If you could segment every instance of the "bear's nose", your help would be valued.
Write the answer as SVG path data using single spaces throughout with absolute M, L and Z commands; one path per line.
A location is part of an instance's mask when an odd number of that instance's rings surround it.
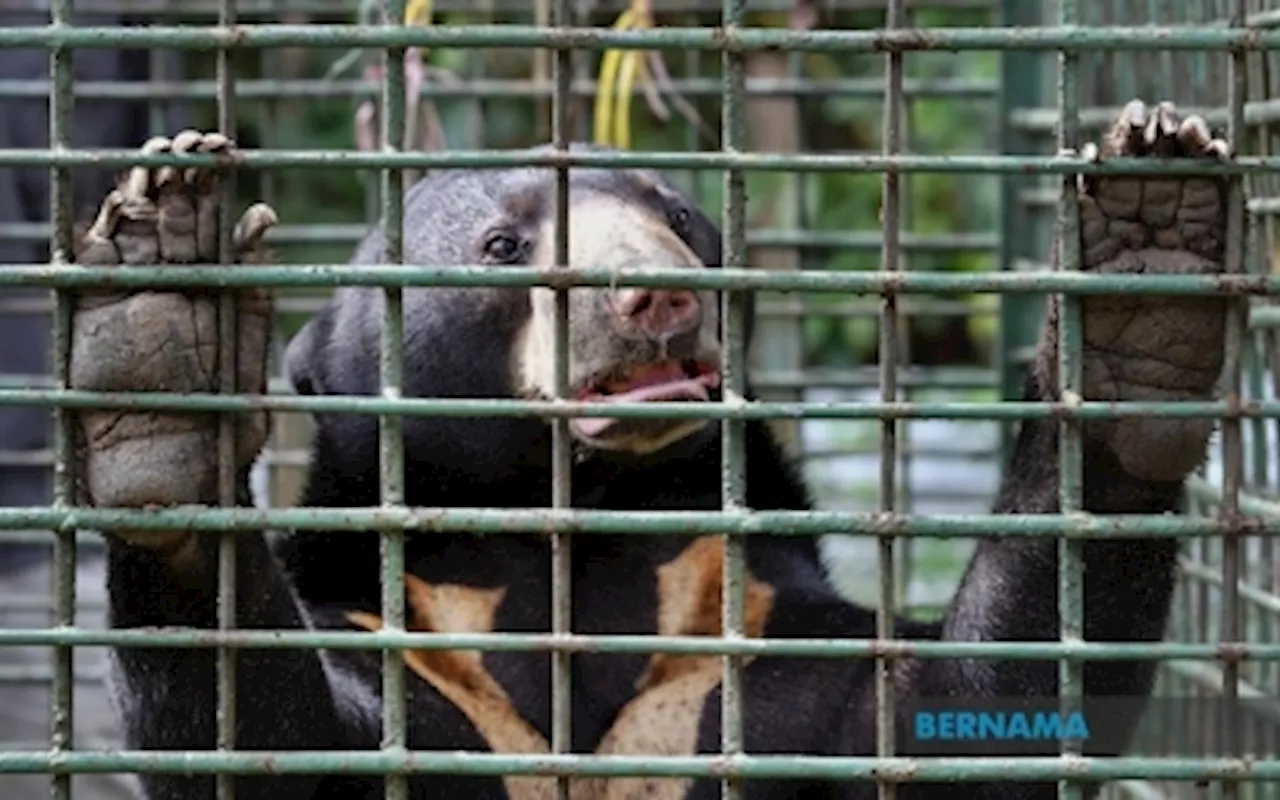
M 701 311 L 699 299 L 694 292 L 687 290 L 671 290 L 634 287 L 620 290 L 614 296 L 613 305 L 615 312 L 626 327 L 637 329 L 655 339 L 666 339 L 693 329 L 700 323 Z

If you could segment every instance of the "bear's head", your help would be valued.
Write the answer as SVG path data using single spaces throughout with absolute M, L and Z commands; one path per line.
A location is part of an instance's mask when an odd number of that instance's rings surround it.
M 711 401 L 719 398 L 723 360 L 717 292 L 614 286 L 573 288 L 568 291 L 568 397 L 589 402 Z M 555 395 L 555 292 L 547 287 L 417 287 L 404 292 L 405 359 L 403 393 L 407 397 L 548 399 Z M 405 195 L 404 262 L 422 265 L 555 266 L 556 171 L 546 167 L 440 171 L 419 182 Z M 568 267 L 623 270 L 648 267 L 703 269 L 721 265 L 721 238 L 718 228 L 687 196 L 654 170 L 569 169 Z M 383 295 L 379 288 L 342 288 L 288 346 L 287 367 L 295 388 L 303 394 L 378 394 Z M 467 452 L 468 471 L 515 469 L 531 463 L 545 464 L 548 421 L 523 418 L 418 418 L 405 419 L 409 460 L 433 460 L 442 447 Z M 714 441 L 718 427 L 709 420 L 577 418 L 569 424 L 577 452 L 648 461 Z M 334 442 L 374 446 L 376 416 L 322 415 L 318 422 Z M 352 263 L 379 263 L 385 260 L 385 240 L 380 225 L 358 248 Z

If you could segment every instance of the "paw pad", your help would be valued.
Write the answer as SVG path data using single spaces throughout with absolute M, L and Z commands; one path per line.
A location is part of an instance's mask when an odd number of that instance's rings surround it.
M 96 288 L 83 292 L 74 320 L 71 378 L 73 388 L 92 391 L 209 393 L 218 391 L 218 295 L 214 292 L 163 290 L 122 291 Z M 216 498 L 218 416 L 172 412 L 136 413 L 113 410 L 90 410 L 77 415 L 85 468 L 82 474 L 89 501 L 100 506 L 134 507 L 208 503 Z M 223 168 L 137 167 L 133 168 L 105 198 L 81 248 L 77 263 L 93 266 L 217 263 Z M 272 312 L 269 292 L 250 289 L 237 292 L 237 393 L 264 394 Z M 231 236 L 236 263 L 259 261 L 263 237 L 277 221 L 276 211 L 262 203 L 252 205 L 238 221 Z M 225 135 L 186 130 L 171 138 L 155 137 L 141 147 L 143 153 L 201 153 L 233 157 L 236 145 Z M 266 440 L 267 416 L 262 412 L 237 418 L 237 467 L 252 461 Z

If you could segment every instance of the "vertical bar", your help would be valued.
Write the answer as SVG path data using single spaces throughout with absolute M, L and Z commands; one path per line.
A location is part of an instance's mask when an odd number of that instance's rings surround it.
M 1065 643 L 1083 641 L 1083 562 L 1081 541 L 1063 537 L 1059 542 L 1059 593 L 1060 639 Z M 1060 298 L 1057 348 L 1059 396 L 1064 403 L 1080 399 L 1082 388 L 1081 364 L 1082 324 L 1079 298 L 1065 293 Z M 1082 506 L 1082 437 L 1079 421 L 1062 420 L 1059 433 L 1060 509 L 1063 514 L 1078 512 Z M 1066 51 L 1059 53 L 1058 100 L 1059 121 L 1058 148 L 1073 151 L 1079 147 L 1079 55 Z M 1060 183 L 1058 258 L 1058 269 L 1065 272 L 1081 270 L 1076 177 L 1067 174 Z M 1064 658 L 1059 664 L 1060 702 L 1064 714 L 1078 709 L 1083 686 L 1082 665 L 1076 660 Z M 1059 25 L 1068 26 L 1077 24 L 1080 17 L 1079 0 L 1060 0 Z M 1060 799 L 1081 800 L 1081 788 L 1078 782 L 1063 779 L 1058 786 Z M 1062 753 L 1079 753 L 1082 743 L 1078 741 L 1063 741 Z
M 1149 19 L 1152 24 L 1172 24 L 1177 18 L 1175 7 L 1177 5 L 1176 0 L 1158 0 L 1158 8 L 1156 8 L 1157 0 L 1149 0 Z M 1175 80 L 1175 59 L 1172 51 L 1166 51 L 1160 54 L 1160 66 L 1158 74 L 1166 77 L 1166 80 Z
M 216 746 L 219 751 L 234 750 L 236 722 L 236 650 L 221 646 L 217 651 L 216 670 L 217 707 L 216 712 Z M 218 319 L 219 329 L 219 392 L 225 394 L 236 393 L 237 355 L 236 292 L 227 291 L 220 294 Z M 236 627 L 236 544 L 234 532 L 226 531 L 219 535 L 217 613 L 219 630 L 228 632 Z M 223 413 L 219 418 L 218 443 L 218 503 L 224 507 L 235 507 L 236 501 L 235 416 Z M 228 137 L 236 136 L 236 114 L 234 84 L 234 64 L 232 52 L 225 48 L 218 51 L 216 65 L 218 128 Z M 233 260 L 232 235 L 235 223 L 236 176 L 232 170 L 223 182 L 219 226 L 219 261 L 224 265 Z M 234 775 L 219 773 L 216 777 L 216 793 L 218 800 L 234 800 Z M 236 21 L 235 0 L 219 0 L 219 23 L 224 29 L 234 26 Z
M 882 402 L 897 400 L 898 318 L 897 294 L 887 293 L 881 299 L 879 350 L 879 374 Z M 887 156 L 901 153 L 903 104 L 903 52 L 891 50 L 886 57 L 884 120 L 882 149 Z M 882 224 L 883 232 L 882 269 L 887 272 L 900 270 L 901 173 L 894 169 L 887 169 L 882 180 Z M 894 753 L 895 709 L 892 660 L 876 656 L 876 737 L 878 758 L 890 758 Z M 893 535 L 883 535 L 878 540 L 879 595 L 876 618 L 878 640 L 894 639 L 894 620 L 896 604 L 894 542 Z M 896 507 L 897 419 L 888 418 L 881 421 L 879 492 L 879 512 L 892 513 Z M 890 30 L 902 27 L 905 21 L 905 0 L 889 0 L 886 11 L 885 29 Z M 878 780 L 878 796 L 883 800 L 892 800 L 896 795 L 896 783 Z
M 746 389 L 745 306 L 746 296 L 740 291 L 727 291 L 721 294 L 721 331 L 724 350 L 723 402 L 742 403 Z M 722 52 L 722 148 L 725 153 L 737 153 L 746 145 L 745 90 L 745 56 L 727 49 Z M 745 598 L 745 542 L 740 535 L 725 534 L 722 592 L 722 630 L 726 640 L 743 637 Z M 744 753 L 742 657 L 727 655 L 722 658 L 721 726 L 722 754 L 729 758 Z M 746 268 L 745 213 L 746 191 L 743 172 L 730 168 L 724 172 L 723 261 L 726 268 Z M 746 507 L 745 425 L 742 420 L 722 419 L 722 508 L 727 511 Z M 744 26 L 746 0 L 723 0 L 721 26 L 727 31 Z M 721 796 L 727 800 L 745 800 L 745 782 L 739 778 L 724 778 L 721 783 Z
M 535 120 L 537 140 L 546 139 L 549 120 L 543 116 L 545 108 L 553 118 L 556 111 L 542 99 L 540 92 L 549 79 L 548 51 L 542 49 L 536 49 L 533 55 L 531 82 L 536 88 L 531 99 L 531 104 Z M 534 26 L 542 28 L 551 24 L 552 9 L 548 0 L 534 0 Z M 556 89 L 553 88 L 552 106 L 555 102 L 554 97 Z
M 582 141 L 590 141 L 592 134 L 591 128 L 593 121 L 592 106 L 593 98 L 584 92 L 569 109 L 568 120 L 573 129 L 573 138 Z M 592 23 L 593 0 L 573 0 L 572 13 L 564 19 L 570 20 L 561 24 L 568 24 L 572 22 L 581 27 L 589 27 Z M 592 79 L 590 59 L 580 58 L 575 60 L 571 59 L 573 65 L 571 86 L 576 85 L 580 87 L 591 85 Z
M 74 659 L 72 646 L 53 647 L 50 747 L 55 754 L 73 748 Z M 70 130 L 74 98 L 72 65 L 73 52 L 64 46 L 54 46 L 50 53 L 49 143 L 54 152 L 70 147 Z M 53 554 L 53 624 L 62 628 L 75 625 L 75 573 L 76 563 L 75 530 L 63 528 L 56 531 Z M 50 169 L 50 219 L 52 224 L 51 265 L 69 264 L 73 257 L 73 187 L 69 168 L 56 166 Z M 52 444 L 54 453 L 54 506 L 63 509 L 74 503 L 73 443 L 68 409 L 60 409 L 56 413 Z M 54 379 L 59 390 L 68 391 L 73 303 L 64 291 L 55 291 L 53 343 Z M 51 24 L 55 27 L 72 25 L 73 0 L 54 0 L 51 4 Z M 52 775 L 51 797 L 55 800 L 71 800 L 71 776 L 66 773 Z
M 1223 463 L 1223 499 L 1218 512 L 1229 526 L 1222 539 L 1223 586 L 1219 641 L 1235 643 L 1241 640 L 1239 590 L 1240 571 L 1239 496 L 1244 473 L 1244 453 L 1241 418 L 1223 419 L 1222 455 Z M 1224 364 L 1229 409 L 1239 407 L 1242 397 L 1242 354 L 1244 347 L 1248 298 L 1229 298 Z M 1244 107 L 1247 96 L 1247 55 L 1242 49 L 1231 52 L 1228 87 L 1228 135 L 1233 147 L 1240 147 L 1245 138 Z M 1225 268 L 1227 273 L 1244 273 L 1244 250 L 1245 224 L 1242 180 L 1235 176 L 1230 182 L 1228 199 Z M 1237 754 L 1240 742 L 1238 698 L 1239 664 L 1233 660 L 1226 663 L 1223 670 L 1224 710 L 1222 731 L 1225 754 Z M 1231 27 L 1244 26 L 1246 18 L 1246 0 L 1233 0 L 1229 22 Z M 1233 800 L 1239 793 L 1239 782 L 1224 779 L 1222 789 L 1223 800 Z
M 1270 460 L 1268 432 L 1280 433 L 1280 419 L 1269 421 L 1259 420 L 1253 430 L 1256 438 L 1255 479 L 1259 490 L 1266 491 L 1273 488 L 1268 484 L 1274 479 L 1280 486 L 1280 471 L 1273 477 L 1269 475 L 1266 464 Z M 1275 396 L 1280 396 L 1280 336 L 1274 328 L 1258 331 L 1259 365 L 1258 372 L 1270 372 L 1270 385 Z M 1262 254 L 1258 270 L 1273 273 L 1278 268 L 1274 261 L 1277 240 L 1275 215 L 1267 214 L 1262 217 L 1261 232 L 1255 220 L 1255 239 Z M 1280 586 L 1280 572 L 1277 567 L 1276 546 L 1272 537 L 1263 537 L 1259 547 L 1259 587 L 1274 594 Z M 1272 69 L 1273 54 L 1267 53 L 1257 58 L 1257 71 L 1253 78 L 1259 97 L 1270 98 L 1273 90 Z M 1280 688 L 1280 662 L 1268 662 L 1258 667 L 1258 680 L 1262 687 Z M 1262 122 L 1259 126 L 1257 156 L 1272 156 L 1275 136 L 1272 123 Z M 1275 631 L 1275 616 L 1269 613 L 1264 615 L 1265 623 L 1258 633 L 1262 641 L 1271 641 Z M 1275 176 L 1259 177 L 1266 192 L 1273 194 L 1278 185 Z M 1265 397 L 1265 386 L 1256 386 L 1253 391 L 1255 397 Z M 1261 5 L 1255 0 L 1252 10 L 1261 10 Z
M 798 154 L 812 152 L 811 139 L 806 122 L 810 117 L 811 99 L 799 89 L 805 75 L 805 53 L 791 53 L 788 57 L 788 77 L 796 86 L 792 95 L 795 105 L 795 143 Z M 793 213 L 788 221 L 789 227 L 798 232 L 808 232 L 813 225 L 814 214 L 809 189 L 813 182 L 813 176 L 805 171 L 795 171 L 789 188 Z M 810 296 L 806 293 L 795 293 L 790 296 L 799 307 L 797 315 L 790 320 L 791 329 L 789 335 L 794 341 L 794 369 L 802 375 L 809 366 L 808 349 L 805 345 L 805 324 L 810 315 Z M 808 426 L 805 420 L 797 420 L 794 431 L 794 456 L 799 464 L 808 461 L 808 448 L 805 433 Z M 812 252 L 808 247 L 795 246 L 793 268 L 802 271 L 808 269 L 814 260 Z M 795 400 L 806 401 L 809 393 L 805 386 L 795 391 Z M 822 539 L 818 539 L 818 545 L 822 546 Z
M 706 178 L 702 170 L 689 170 L 679 173 L 683 188 L 693 197 L 701 199 Z M 683 60 L 685 77 L 697 78 L 701 73 L 702 51 L 696 48 L 689 48 Z M 700 133 L 697 126 L 690 122 L 686 127 L 685 148 L 690 152 L 698 152 L 701 146 Z M 702 23 L 696 9 L 685 19 L 680 22 L 694 27 Z
M 360 179 L 364 193 L 367 218 L 366 222 L 371 225 L 376 225 L 379 221 L 381 214 L 379 194 L 381 185 L 381 175 L 379 171 L 376 181 L 369 173 L 361 171 Z M 381 8 L 374 8 L 371 3 L 362 2 L 357 5 L 356 19 L 359 25 L 374 25 L 381 14 Z M 353 108 L 358 109 L 360 104 L 360 97 L 356 96 Z M 379 119 L 386 113 L 384 109 L 375 113 Z
M 266 460 L 259 468 L 261 472 L 262 500 L 268 508 L 280 505 L 278 488 L 286 482 L 293 470 L 273 456 L 290 446 L 291 415 L 278 415 L 268 438 L 266 449 L 273 457 Z M 280 147 L 281 143 L 276 134 L 280 127 L 280 107 L 287 96 L 284 92 L 274 92 L 258 101 L 259 129 L 264 147 Z M 271 320 L 272 334 L 267 374 L 269 380 L 277 364 L 284 364 L 284 351 L 288 341 L 281 314 L 275 314 Z M 278 207 L 278 174 L 273 170 L 265 170 L 258 174 L 259 199 L 270 206 Z M 281 75 L 286 60 L 278 50 L 263 49 L 259 57 L 259 73 L 264 76 Z M 366 209 L 369 205 L 366 191 L 364 202 Z M 360 177 L 362 183 L 367 181 L 367 174 Z
M 1011 122 L 1015 109 L 1038 106 L 1040 102 L 1045 57 L 1038 53 L 1006 51 L 1001 54 L 999 94 L 1000 127 L 999 153 L 1010 154 L 1027 152 L 1027 139 Z M 1001 294 L 999 300 L 998 351 L 1000 360 L 996 366 L 1002 400 L 1020 400 L 1026 365 L 1016 355 L 1028 342 L 1028 319 L 1032 310 L 1038 315 L 1043 306 L 1043 299 Z M 1002 176 L 999 203 L 1000 224 L 999 261 L 1001 271 L 1014 271 L 1018 257 L 1040 258 L 1043 250 L 1035 254 L 1037 243 L 1031 218 L 1033 213 L 1019 204 L 1019 194 L 1022 189 L 1039 184 L 1020 176 Z M 1003 0 L 999 24 L 1005 26 L 1044 24 L 1045 12 L 1034 4 L 1013 0 Z M 1011 463 L 1014 423 L 1002 422 L 999 426 L 1000 464 L 1005 465 Z
M 912 480 L 913 458 L 911 439 L 912 424 L 910 420 L 897 420 L 897 430 L 894 440 L 898 453 L 896 474 L 903 478 L 894 488 L 897 505 L 888 509 L 910 514 L 914 508 L 913 484 Z M 910 586 L 914 576 L 914 559 L 916 543 L 911 536 L 900 542 L 893 541 L 893 559 L 896 566 L 894 594 L 898 611 L 906 611 L 910 604 Z M 894 365 L 911 365 L 914 354 L 911 349 L 910 324 L 919 312 L 905 312 L 898 316 L 896 325 L 898 340 L 890 350 Z M 902 230 L 913 231 L 916 222 L 911 195 L 914 180 L 910 174 L 899 177 L 900 187 L 897 205 L 899 222 L 893 237 L 899 240 Z M 899 132 L 896 152 L 911 151 L 917 139 L 912 124 L 913 98 L 900 89 Z M 895 27 L 914 27 L 917 22 L 915 10 L 904 7 Z M 912 270 L 911 253 L 901 251 L 900 243 L 894 243 L 899 249 L 898 264 L 892 268 Z M 918 394 L 906 386 L 901 394 L 904 401 L 913 402 Z M 905 58 L 901 58 L 900 75 L 905 80 Z
M 1260 398 L 1265 397 L 1269 331 L 1246 332 L 1245 353 L 1249 397 Z M 1255 491 L 1264 491 L 1269 479 L 1268 463 L 1270 456 L 1267 438 L 1267 420 L 1257 419 L 1249 422 L 1250 448 L 1250 479 Z M 1273 574 L 1273 561 L 1269 556 L 1270 536 L 1257 541 L 1247 541 L 1242 578 L 1263 591 Z M 1271 641 L 1274 633 L 1274 615 L 1266 608 L 1251 603 L 1254 624 L 1245 626 L 1243 636 L 1260 641 Z M 1270 54 L 1264 53 L 1254 57 L 1248 65 L 1247 78 L 1252 87 L 1265 91 L 1269 84 L 1267 65 Z M 1274 666 L 1269 663 L 1254 663 L 1244 678 L 1266 688 L 1269 673 Z M 1244 187 L 1252 194 L 1262 196 L 1276 181 L 1266 176 L 1256 176 Z M 1270 126 L 1263 121 L 1257 128 L 1257 153 L 1269 153 Z M 1255 222 L 1248 231 L 1246 240 L 1254 245 L 1255 251 L 1268 254 L 1274 251 L 1262 246 L 1262 232 Z M 1266 256 L 1256 257 L 1254 270 L 1265 273 L 1268 267 Z M 1258 0 L 1250 0 L 1246 13 L 1251 16 L 1262 8 Z M 1260 723 L 1254 726 L 1259 736 L 1266 736 Z M 1248 133 L 1242 129 L 1237 135 L 1244 136 Z
M 1203 642 L 1210 641 L 1210 625 L 1211 591 L 1207 581 L 1196 581 L 1195 612 L 1195 635 L 1192 641 Z M 1196 564 L 1210 566 L 1214 563 L 1210 538 L 1204 536 L 1196 541 Z M 1211 734 L 1212 727 L 1217 722 L 1209 716 L 1209 708 L 1201 701 L 1196 707 L 1196 730 Z M 1195 692 L 1196 700 L 1202 700 L 1211 693 L 1201 684 L 1197 682 Z M 1206 733 L 1200 733 L 1201 745 L 1206 739 Z M 1206 471 L 1203 465 L 1200 471 L 1203 478 Z M 1203 505 L 1196 503 L 1201 506 L 1200 513 L 1204 513 Z
M 385 629 L 401 632 L 405 629 L 404 575 L 404 530 L 390 527 L 381 533 L 382 590 L 381 611 Z M 394 399 L 401 397 L 403 362 L 403 289 L 383 288 L 384 303 L 380 353 L 382 396 Z M 404 75 L 405 47 L 385 48 L 382 91 L 381 140 L 383 153 L 389 154 L 403 149 L 405 86 Z M 382 749 L 400 752 L 406 748 L 406 714 L 405 679 L 402 652 L 398 649 L 383 650 L 383 732 Z M 404 460 L 403 419 L 398 415 L 379 416 L 381 506 L 392 507 L 404 505 Z M 382 168 L 380 185 L 387 264 L 403 263 L 403 188 L 400 169 Z M 403 26 L 405 17 L 405 0 L 381 0 L 382 25 Z M 386 800 L 408 800 L 408 778 L 402 774 L 385 775 Z
M 572 633 L 572 551 L 570 533 L 557 530 L 552 533 L 552 632 L 555 637 Z M 552 655 L 552 753 L 572 752 L 572 707 L 571 652 L 559 650 Z M 573 50 L 562 48 L 555 50 L 552 68 L 554 81 L 551 122 L 553 146 L 556 150 L 567 150 L 570 139 L 570 109 L 573 72 Z M 567 419 L 555 419 L 552 432 L 552 508 L 572 507 L 571 462 L 572 451 Z M 555 293 L 555 311 L 553 323 L 555 396 L 559 399 L 571 398 L 569 383 L 569 289 L 557 289 Z M 569 169 L 557 166 L 554 196 L 554 260 L 557 267 L 569 267 Z M 567 28 L 571 23 L 569 0 L 554 0 L 553 25 Z M 559 776 L 556 783 L 558 800 L 570 800 L 570 777 Z
M 1245 353 L 1249 396 L 1258 399 L 1265 397 L 1265 331 L 1245 332 Z M 1268 478 L 1267 462 L 1269 457 L 1265 419 L 1250 421 L 1250 482 L 1254 491 L 1264 491 Z M 1264 556 L 1267 537 L 1260 540 L 1246 540 L 1242 579 L 1262 591 L 1273 564 Z M 1273 614 L 1265 607 L 1252 602 L 1248 607 L 1254 623 L 1245 625 L 1243 636 L 1258 641 L 1273 641 Z M 1251 665 L 1244 679 L 1262 687 L 1266 686 L 1267 673 L 1271 665 L 1264 662 L 1257 662 Z M 1258 70 L 1250 69 L 1250 81 L 1257 81 Z M 1257 240 L 1254 236 L 1251 240 L 1256 244 Z
M 484 92 L 478 92 L 473 96 L 474 119 L 476 123 L 476 137 L 475 146 L 482 149 L 488 147 L 491 140 L 485 121 L 490 116 L 488 112 L 492 105 L 492 98 Z M 470 77 L 474 80 L 486 80 L 492 77 L 487 70 L 487 59 L 482 56 L 483 51 L 475 50 L 468 54 L 467 62 L 469 67 Z M 496 16 L 496 0 L 481 0 L 475 4 L 485 23 L 493 24 Z M 538 104 L 535 99 L 532 104 L 535 110 Z
M 285 90 L 272 92 L 258 101 L 259 121 L 260 130 L 264 140 L 264 146 L 284 146 L 280 139 L 275 137 L 281 125 L 282 114 L 281 109 L 289 98 Z M 265 170 L 258 176 L 260 201 L 273 206 L 279 202 L 279 174 L 273 170 Z M 281 75 L 286 65 L 286 60 L 280 50 L 262 49 L 259 58 L 259 71 L 262 76 Z
M 152 100 L 148 105 L 150 128 L 151 135 L 168 135 L 171 129 L 170 120 L 173 104 L 171 100 Z M 172 79 L 167 70 L 168 64 L 165 57 L 165 51 L 158 49 L 152 49 L 149 55 L 150 82 L 167 82 Z M 169 12 L 169 2 L 162 0 L 158 10 L 161 14 Z

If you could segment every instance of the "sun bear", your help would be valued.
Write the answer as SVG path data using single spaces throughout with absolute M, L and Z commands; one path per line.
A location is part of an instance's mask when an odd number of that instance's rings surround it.
M 715 292 L 614 286 L 570 292 L 569 378 L 574 398 L 594 401 L 714 401 L 720 397 L 723 357 Z M 547 288 L 417 288 L 404 291 L 405 397 L 545 398 L 553 395 L 553 293 Z M 573 547 L 572 630 L 582 634 L 718 635 L 723 552 L 718 536 L 581 535 Z M 720 663 L 716 657 L 586 653 L 573 656 L 572 751 L 646 756 L 715 753 L 720 747 Z M 74 323 L 71 384 L 81 390 L 210 392 L 217 387 L 216 298 L 206 291 L 134 291 L 104 287 L 80 292 Z M 1208 400 L 1223 367 L 1225 298 L 1091 295 L 1084 298 L 1084 397 L 1097 400 Z M 550 656 L 545 652 L 406 652 L 409 748 L 536 754 L 550 751 Z M 380 655 L 371 651 L 240 650 L 236 747 L 245 750 L 363 750 L 380 745 Z M 551 614 L 550 543 L 539 534 L 423 534 L 406 537 L 406 610 L 410 630 L 547 633 Z M 1083 269 L 1103 273 L 1217 274 L 1223 271 L 1227 179 L 1156 175 L 1078 179 Z M 553 170 L 545 168 L 440 171 L 415 185 L 405 196 L 404 257 L 411 264 L 553 265 Z M 263 533 L 239 538 L 238 626 L 253 629 L 378 629 L 380 583 L 376 533 L 287 532 L 276 548 Z M 581 419 L 571 423 L 574 507 L 619 510 L 714 510 L 721 507 L 720 427 L 708 421 Z M 541 418 L 405 418 L 405 498 L 412 507 L 549 507 L 551 426 Z M 216 419 L 210 414 L 83 410 L 75 413 L 82 502 L 102 508 L 216 503 Z M 714 269 L 721 263 L 720 232 L 702 211 L 655 171 L 574 168 L 570 178 L 569 265 Z M 866 755 L 875 753 L 874 664 L 870 659 L 759 657 L 745 666 L 745 748 L 752 754 Z M 134 168 L 105 200 L 76 257 L 84 265 L 216 262 L 220 197 L 218 171 Z M 903 638 L 978 641 L 1057 640 L 1057 542 L 1048 537 L 983 539 L 941 623 L 900 622 Z M 1183 480 L 1205 457 L 1212 421 L 1164 418 L 1084 424 L 1084 506 L 1094 513 L 1159 513 L 1177 510 Z M 216 627 L 216 537 L 177 531 L 108 531 L 110 616 L 116 628 Z M 120 647 L 113 652 L 115 687 L 130 748 L 211 749 L 215 741 L 215 653 L 209 650 Z M 748 536 L 747 635 L 780 638 L 873 638 L 875 614 L 836 595 L 808 536 Z M 1092 641 L 1157 641 L 1162 637 L 1175 580 L 1175 540 L 1088 541 L 1084 547 L 1085 635 Z M 286 371 L 299 394 L 378 395 L 382 293 L 376 288 L 342 288 L 288 345 Z M 371 415 L 318 413 L 304 505 L 357 508 L 380 504 L 377 418 Z M 1057 663 L 903 658 L 892 666 L 898 698 L 1048 697 L 1057 692 Z M 1134 100 L 1086 157 L 1230 159 L 1229 147 L 1198 117 Z M 993 509 L 998 513 L 1054 513 L 1058 508 L 1057 421 L 1024 422 Z M 746 424 L 747 502 L 752 509 L 807 510 L 807 490 L 763 422 Z M 237 778 L 239 798 L 371 798 L 383 795 L 378 776 L 275 775 Z M 551 777 L 418 775 L 410 779 L 411 798 L 553 798 Z M 272 304 L 266 290 L 238 292 L 238 391 L 263 393 Z M 714 779 L 581 778 L 571 785 L 575 800 L 718 797 Z M 752 779 L 745 790 L 752 800 L 874 797 L 874 783 Z M 1146 696 L 1154 679 L 1151 661 L 1088 663 L 1085 690 L 1094 695 Z M 902 798 L 1055 797 L 1054 783 L 907 784 L 898 789 Z M 1052 300 L 1024 398 L 1057 400 L 1056 306 Z M 258 262 L 276 213 L 260 203 L 247 210 L 231 236 L 240 263 Z M 143 780 L 149 800 L 213 797 L 213 777 L 154 773 Z M 233 153 L 223 134 L 187 132 L 147 142 L 144 151 Z M 266 441 L 267 414 L 245 412 L 237 421 L 236 450 L 241 478 Z M 1132 734 L 1132 724 L 1096 732 L 1090 752 L 1118 753 Z M 376 226 L 354 252 L 355 265 L 384 261 L 384 235 Z

